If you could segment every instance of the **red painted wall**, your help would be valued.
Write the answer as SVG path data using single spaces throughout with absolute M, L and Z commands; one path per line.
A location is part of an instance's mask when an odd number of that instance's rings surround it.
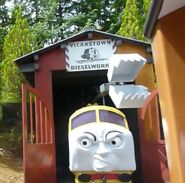
M 37 61 L 39 64 L 39 71 L 38 69 L 35 73 L 35 87 L 40 94 L 42 94 L 42 96 L 46 101 L 51 108 L 50 110 L 53 111 L 53 103 L 52 98 L 53 100 L 52 93 L 52 71 L 55 70 L 61 70 L 65 69 L 65 53 L 63 49 L 56 49 L 39 56 L 39 60 Z

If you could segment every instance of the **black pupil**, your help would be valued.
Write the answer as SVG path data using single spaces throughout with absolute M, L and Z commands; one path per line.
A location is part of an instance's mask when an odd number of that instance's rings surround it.
M 116 141 L 112 141 L 112 145 L 116 145 Z
M 83 141 L 83 145 L 87 145 L 87 141 Z

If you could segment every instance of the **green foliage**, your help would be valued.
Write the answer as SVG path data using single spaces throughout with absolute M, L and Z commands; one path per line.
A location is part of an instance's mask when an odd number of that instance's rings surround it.
M 150 7 L 151 3 L 151 0 L 143 0 L 142 11 L 141 16 L 142 30 L 144 29 L 144 25 L 146 21 L 146 19 L 148 15 L 148 11 Z
M 75 34 L 83 30 L 90 29 L 96 29 L 104 31 L 113 33 L 117 32 L 121 22 L 119 17 L 123 8 L 124 4 L 124 1 L 120 0 L 103 0 L 105 1 L 99 0 L 94 1 L 90 0 L 80 0 L 76 1 L 73 1 L 67 4 L 69 5 L 64 9 L 64 13 L 68 16 L 64 16 L 63 23 L 63 29 L 64 29 L 63 33 L 68 36 L 68 35 Z
M 116 33 L 121 25 L 121 13 L 125 4 L 125 0 L 98 0 L 94 1 L 90 0 L 76 0 L 72 1 L 68 0 L 63 1 L 57 0 L 52 0 L 48 1 L 42 0 L 11 0 L 14 6 L 22 5 L 23 9 L 23 14 L 25 18 L 27 18 L 29 24 L 31 28 L 32 39 L 33 41 L 32 47 L 34 50 L 53 43 L 67 37 L 87 29 L 96 29 L 112 33 Z M 12 12 L 10 24 L 15 22 L 14 12 Z M 9 0 L 3 0 L 8 1 Z
M 0 1 L 0 18 L 1 16 L 0 21 L 0 63 L 1 65 L 3 55 L 2 52 L 3 45 L 4 41 L 4 39 L 8 31 L 9 26 L 10 22 L 10 19 L 8 15 L 8 9 L 5 5 L 5 0 L 4 1 Z
M 19 73 L 18 69 L 14 63 L 13 64 L 13 60 L 31 51 L 31 37 L 28 23 L 26 19 L 22 16 L 22 9 L 23 8 L 20 7 L 16 8 L 15 19 L 15 23 L 11 28 L 5 39 L 3 47 L 3 53 L 4 55 L 2 65 L 2 102 L 19 102 L 21 97 L 20 96 L 20 84 L 21 84 L 23 80 L 23 76 Z
M 2 65 L 3 53 L 2 55 L 3 50 L 3 46 L 5 37 L 7 33 L 8 27 L 8 26 L 10 23 L 10 19 L 8 15 L 8 9 L 5 5 L 5 0 L 1 0 L 3 1 L 0 1 L 0 18 L 1 16 L 0 23 L 0 121 L 1 123 L 2 113 L 2 105 L 1 107 L 2 100 L 1 98 L 2 94 L 1 96 L 2 90 Z
M 118 32 L 118 34 L 123 36 L 138 39 L 143 39 L 143 38 L 140 21 L 139 20 L 139 10 L 137 5 L 137 1 L 135 0 L 127 0 L 125 9 L 123 11 L 122 19 L 122 23 L 120 28 Z
M 148 8 L 151 2 L 151 0 L 142 0 L 144 1 L 136 0 L 127 0 L 126 2 L 126 6 L 123 10 L 122 19 L 122 23 L 120 28 L 118 32 L 117 32 L 119 35 L 131 38 L 139 39 L 140 40 L 144 40 L 143 29 L 146 18 L 148 12 Z
M 34 42 L 33 47 L 34 50 L 40 48 L 44 47 L 45 44 L 52 44 L 57 41 L 58 33 L 60 31 L 60 27 L 57 23 L 56 15 L 57 9 L 58 4 L 56 0 L 49 0 L 51 1 L 33 1 L 35 2 L 34 4 L 35 7 L 39 2 L 42 4 L 39 6 L 34 8 L 38 8 L 36 9 L 35 10 L 35 15 L 33 18 L 32 22 L 34 22 L 34 25 L 33 23 L 31 31 L 33 42 Z

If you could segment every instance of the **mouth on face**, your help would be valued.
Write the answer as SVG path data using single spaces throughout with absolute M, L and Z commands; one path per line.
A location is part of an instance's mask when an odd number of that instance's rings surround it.
M 96 171 L 108 171 L 109 167 L 110 169 L 110 164 L 104 159 L 102 157 L 98 157 L 96 155 L 93 159 L 93 169 Z

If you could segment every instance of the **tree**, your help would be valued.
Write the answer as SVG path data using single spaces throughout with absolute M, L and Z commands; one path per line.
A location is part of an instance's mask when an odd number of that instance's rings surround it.
M 139 11 L 138 7 L 137 0 L 127 0 L 126 2 L 126 6 L 124 10 L 123 11 L 122 19 L 122 23 L 120 28 L 118 32 L 116 32 L 120 35 L 127 37 L 138 39 L 142 40 L 144 37 L 142 33 L 142 28 L 139 15 Z
M 112 33 L 116 33 L 121 23 L 121 17 L 120 17 L 124 4 L 125 0 L 98 0 L 94 1 L 90 0 L 77 0 L 73 1 L 67 0 L 63 1 L 59 0 L 53 0 L 49 1 L 41 0 L 18 0 L 21 1 L 26 2 L 25 7 L 25 15 L 28 16 L 31 27 L 33 27 L 32 31 L 33 31 L 34 35 L 40 35 L 36 37 L 38 45 L 43 46 L 43 43 L 48 45 L 55 42 L 77 33 L 83 30 L 90 29 L 96 29 Z
M 146 40 L 146 38 L 144 38 L 143 32 L 144 26 L 148 13 L 149 7 L 151 3 L 151 0 L 127 0 L 126 2 L 126 6 L 123 10 L 122 19 L 122 23 L 120 28 L 119 29 L 118 34 L 123 36 L 133 38 L 142 40 Z
M 3 51 L 3 46 L 4 40 L 9 28 L 10 23 L 10 19 L 8 15 L 8 9 L 6 5 L 5 4 L 5 0 L 1 0 L 0 3 L 0 18 L 1 16 L 0 23 L 0 119 L 1 117 L 1 105 L 2 97 L 1 99 L 2 94 L 1 96 L 2 90 L 2 67 Z
M 125 1 L 121 0 L 103 0 L 105 1 L 99 0 L 94 1 L 90 0 L 80 0 L 76 1 L 73 1 L 67 4 L 67 5 L 64 11 L 65 11 L 64 21 L 64 27 L 63 27 L 65 35 L 70 36 L 68 35 L 75 34 L 81 31 L 85 28 L 87 29 L 91 28 L 113 33 L 116 33 L 121 23 L 120 18 L 121 12 L 124 6 Z
M 0 61 L 2 58 L 2 49 L 5 36 L 7 33 L 8 28 L 10 23 L 10 19 L 8 15 L 8 9 L 5 5 L 5 1 L 1 1 L 0 4 L 0 18 L 1 16 L 0 23 Z
M 60 31 L 60 26 L 59 22 L 62 21 L 56 18 L 58 18 L 62 19 L 63 14 L 61 17 L 57 17 L 57 12 L 58 4 L 57 0 L 52 0 L 48 1 L 42 0 L 30 0 L 26 2 L 25 16 L 27 16 L 29 20 L 29 22 L 31 29 L 32 38 L 34 43 L 33 46 L 33 50 L 38 49 L 44 47 L 45 45 L 49 45 L 54 43 L 54 42 L 58 41 L 58 35 Z
M 3 47 L 3 53 L 4 55 L 2 65 L 2 100 L 4 103 L 7 102 L 19 102 L 21 97 L 20 96 L 20 85 L 23 80 L 23 76 L 19 73 L 18 69 L 13 61 L 18 57 L 19 57 L 31 51 L 31 37 L 28 23 L 26 19 L 22 16 L 22 9 L 21 7 L 17 7 L 15 13 L 15 23 L 11 28 L 9 32 L 5 38 L 5 41 Z
M 75 1 L 67 0 L 52 0 L 48 1 L 44 0 L 3 0 L 6 1 L 11 1 L 14 6 L 21 4 L 23 8 L 23 13 L 24 17 L 26 17 L 31 28 L 32 37 L 35 43 L 33 45 L 34 49 L 40 48 L 46 45 L 48 45 L 84 30 L 89 29 L 96 29 L 112 33 L 116 33 L 121 25 L 121 13 L 125 4 L 125 0 L 98 0 L 94 1 L 90 0 L 73 0 Z M 11 20 L 14 22 L 14 18 L 12 16 Z
M 151 0 L 143 0 L 143 2 L 141 6 L 141 11 L 142 9 L 141 16 L 140 14 L 141 19 L 142 31 L 144 29 L 144 25 L 146 21 L 147 15 L 148 17 L 149 8 L 151 4 Z

